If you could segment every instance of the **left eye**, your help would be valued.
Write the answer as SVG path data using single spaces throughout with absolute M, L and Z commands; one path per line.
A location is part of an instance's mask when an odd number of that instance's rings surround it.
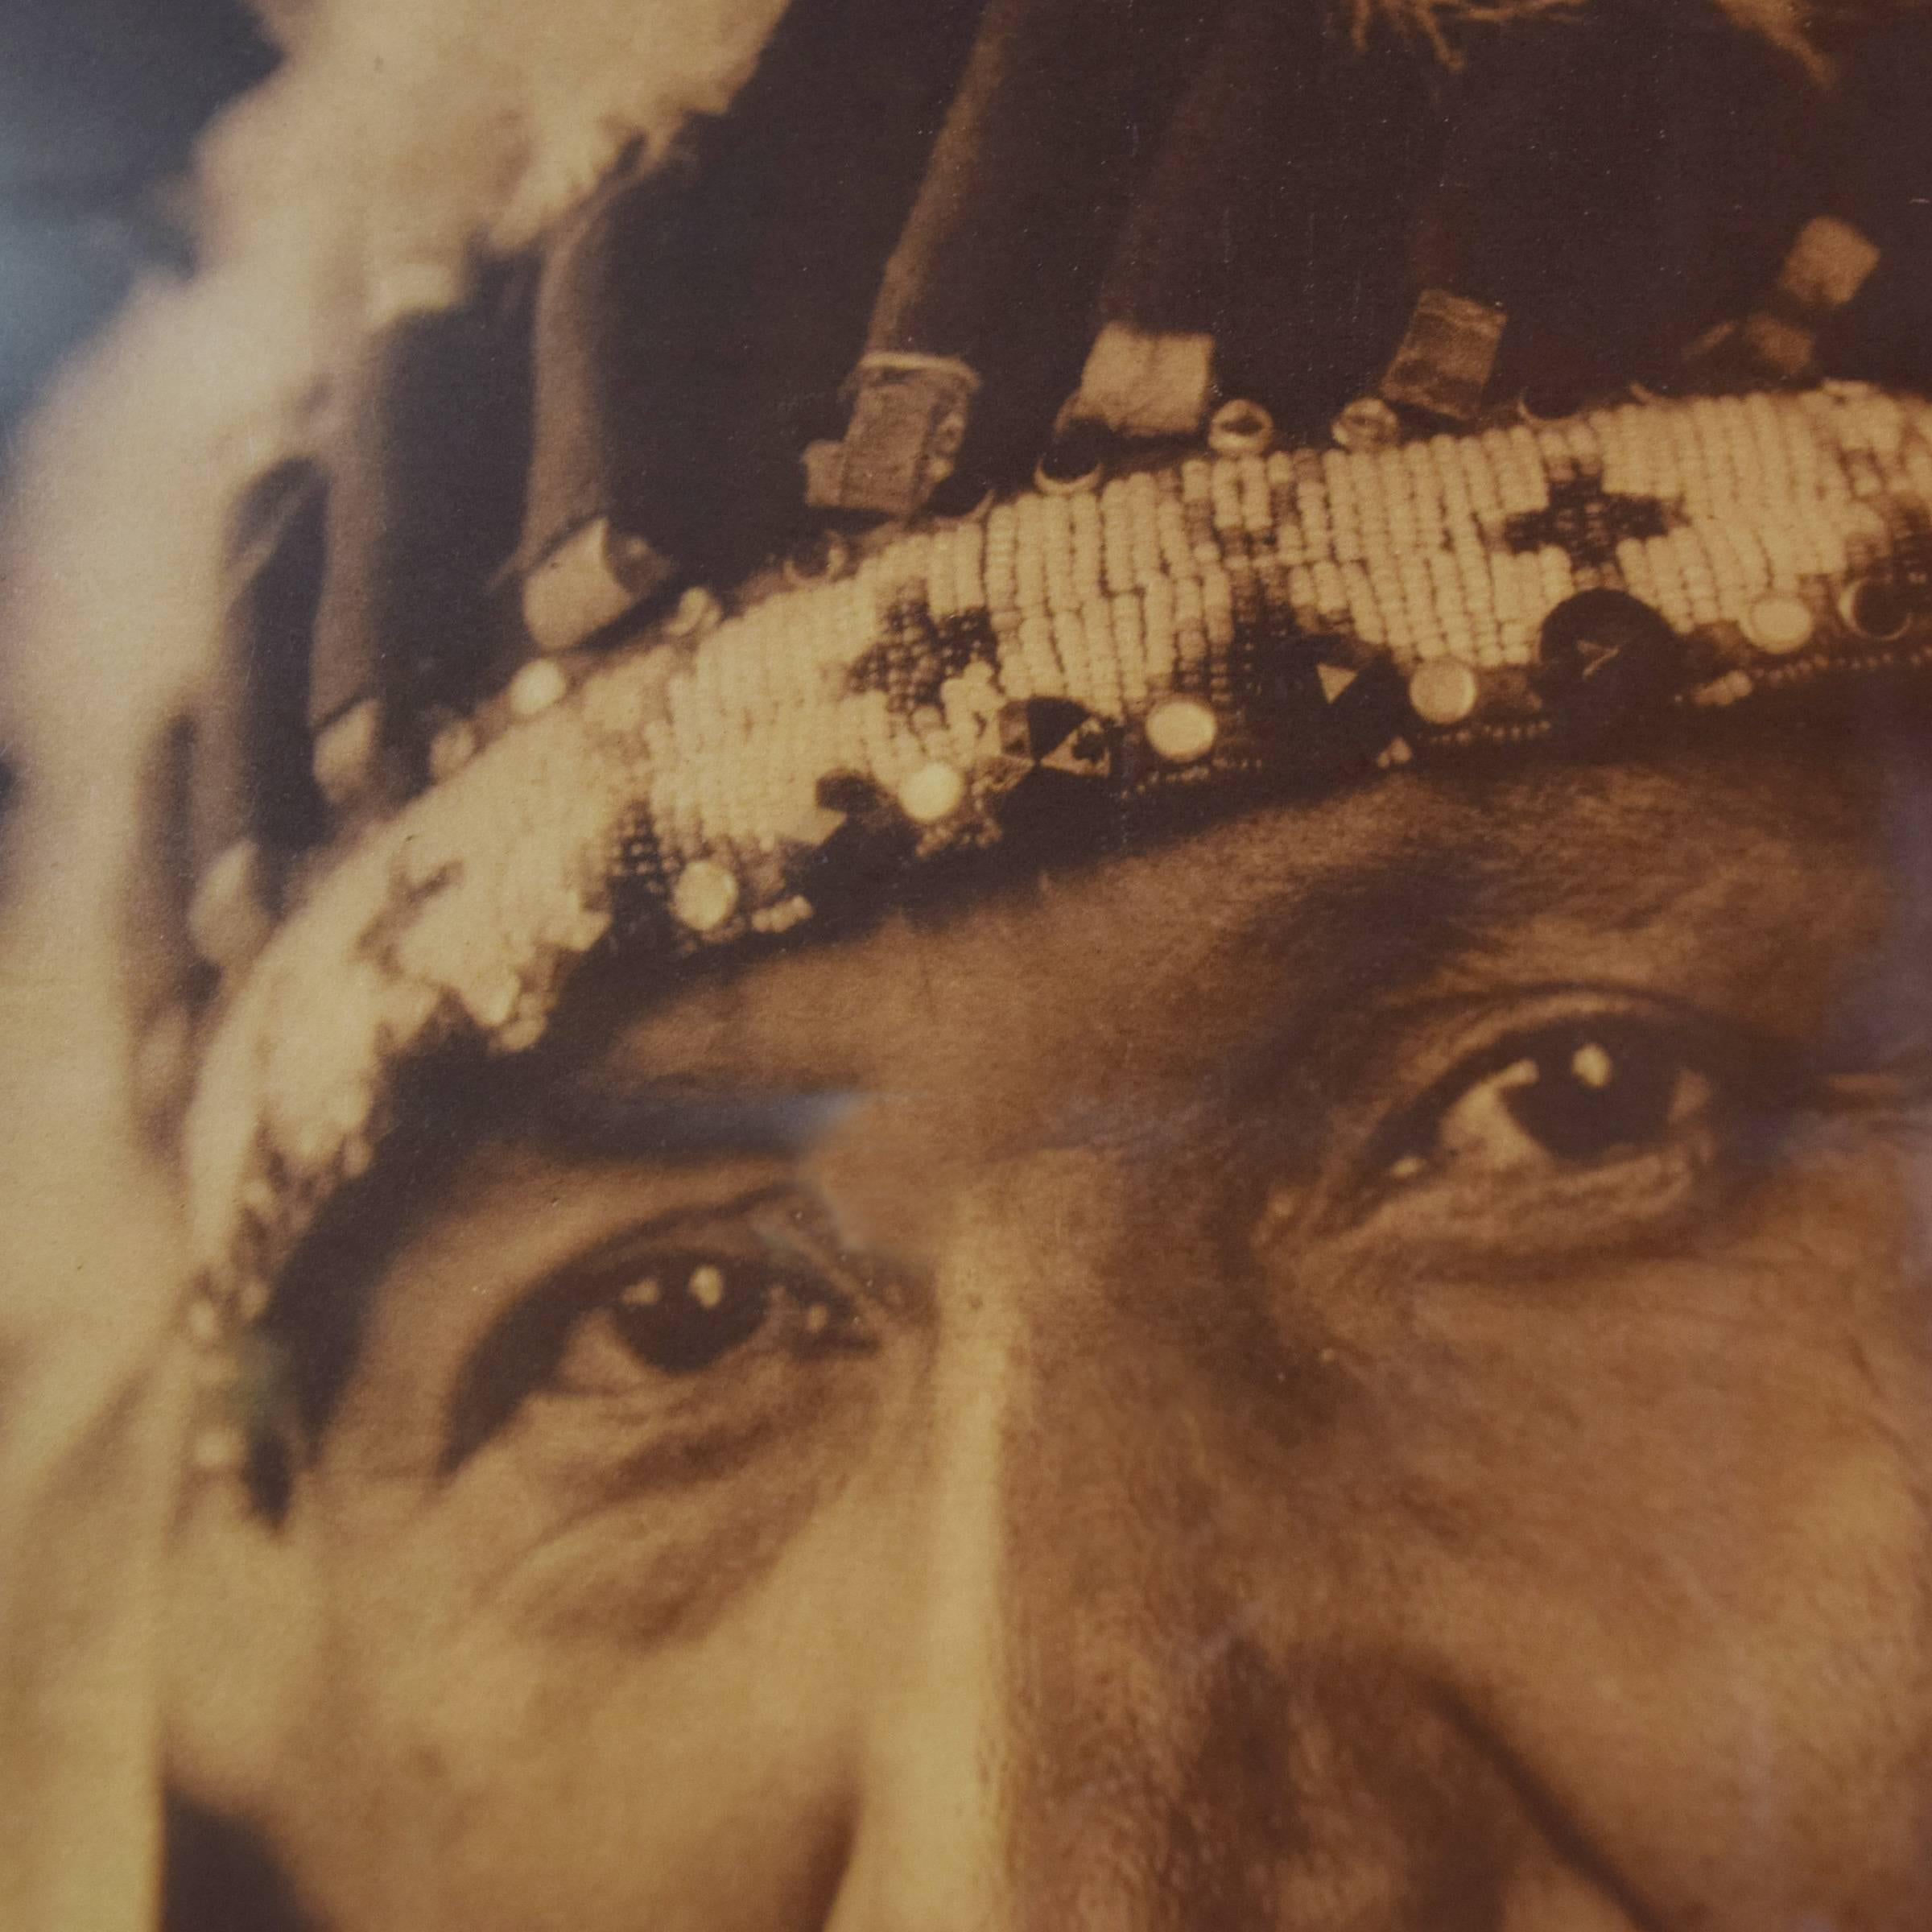
M 877 1348 L 899 1278 L 869 1259 L 845 1253 L 812 1201 L 780 1188 L 667 1216 L 627 1230 L 567 1261 L 529 1289 L 477 1348 L 452 1399 L 444 1466 L 452 1472 L 535 1397 L 549 1397 L 592 1415 L 617 1407 L 660 1424 L 768 1414 L 841 1360 Z
M 829 1339 L 851 1319 L 849 1307 L 836 1287 L 803 1267 L 764 1256 L 718 1249 L 654 1249 L 603 1264 L 598 1282 L 577 1285 L 592 1298 L 564 1346 L 554 1373 L 553 1384 L 564 1392 L 584 1393 L 636 1377 L 640 1368 L 671 1378 L 697 1377 L 761 1338 L 802 1347 Z
M 1442 1168 L 1502 1176 L 1530 1169 L 1596 1166 L 1662 1148 L 1692 1129 L 1711 1112 L 1718 1096 L 1711 1077 L 1692 1063 L 1682 1043 L 1661 1030 L 1624 1022 L 1568 1022 L 1521 1036 L 1484 1057 L 1481 1071 L 1454 1079 L 1429 1106 L 1386 1170 L 1397 1182 Z

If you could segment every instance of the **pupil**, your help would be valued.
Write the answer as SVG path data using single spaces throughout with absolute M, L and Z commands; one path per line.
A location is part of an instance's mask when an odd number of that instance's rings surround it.
M 681 1261 L 668 1257 L 613 1304 L 613 1315 L 626 1345 L 646 1364 L 666 1374 L 691 1374 L 707 1368 L 754 1335 L 766 1319 L 771 1294 L 762 1272 L 699 1256 Z
M 1678 1067 L 1666 1055 L 1616 1048 L 1600 1038 L 1575 1034 L 1536 1058 L 1534 1077 L 1505 1093 L 1505 1104 L 1518 1127 L 1557 1158 L 1578 1164 L 1594 1161 L 1618 1151 L 1656 1143 L 1667 1133 L 1678 1082 Z

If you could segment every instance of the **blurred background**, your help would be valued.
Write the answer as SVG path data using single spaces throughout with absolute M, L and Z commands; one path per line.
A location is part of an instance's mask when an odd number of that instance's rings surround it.
M 171 213 L 172 190 L 199 128 L 227 99 L 270 72 L 276 56 L 241 0 L 0 0 L 0 462 L 36 391 L 72 350 L 108 316 L 143 262 L 187 264 L 186 238 Z

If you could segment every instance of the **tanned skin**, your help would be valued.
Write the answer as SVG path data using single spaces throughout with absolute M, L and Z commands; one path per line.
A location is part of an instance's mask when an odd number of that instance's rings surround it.
M 197 1492 L 177 1538 L 171 1765 L 184 1800 L 246 1834 L 328 1932 L 1880 1932 L 1932 1921 L 1932 1324 L 1927 1322 L 1924 802 L 1913 762 L 1775 745 L 1478 781 L 1404 778 L 739 969 L 625 1017 L 524 1104 L 460 1121 L 464 1146 L 363 1280 L 357 1341 L 274 1509 L 237 1484 Z

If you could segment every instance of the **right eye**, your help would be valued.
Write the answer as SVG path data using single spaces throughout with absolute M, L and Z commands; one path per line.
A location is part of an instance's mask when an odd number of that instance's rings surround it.
M 1397 1179 L 1453 1166 L 1495 1180 L 1607 1164 L 1619 1157 L 1633 1159 L 1684 1138 L 1720 1103 L 1712 1077 L 1694 1063 L 1677 1032 L 1613 1016 L 1545 1027 L 1517 1040 L 1495 1066 L 1469 1080 L 1430 1117 L 1426 1134 L 1390 1164 Z

